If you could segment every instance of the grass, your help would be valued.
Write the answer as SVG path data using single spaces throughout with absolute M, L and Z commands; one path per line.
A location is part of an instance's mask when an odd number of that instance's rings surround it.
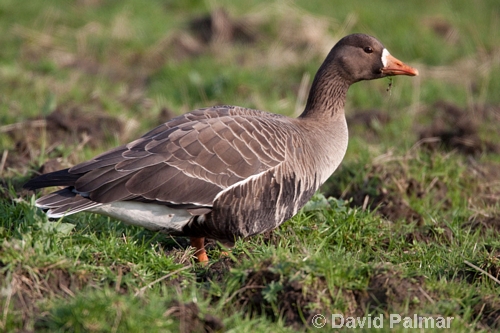
M 0 82 L 0 295 L 0 332 L 197 332 L 201 331 L 256 332 L 334 331 L 331 321 L 320 330 L 312 322 L 314 315 L 355 317 L 383 315 L 385 331 L 416 331 L 400 325 L 389 328 L 390 315 L 434 317 L 453 317 L 451 329 L 455 332 L 496 331 L 500 326 L 500 299 L 498 295 L 500 267 L 499 160 L 500 63 L 498 59 L 500 9 L 494 0 L 441 2 L 412 0 L 399 5 L 391 1 L 372 2 L 361 0 L 333 4 L 313 1 L 279 2 L 248 1 L 244 3 L 187 1 L 109 2 L 86 0 L 71 2 L 54 0 L 20 5 L 12 0 L 0 2 Z M 380 37 L 392 54 L 420 69 L 421 77 L 357 83 L 350 89 L 346 108 L 350 130 L 349 150 L 342 165 L 301 212 L 274 232 L 239 241 L 228 257 L 222 256 L 216 243 L 209 246 L 210 265 L 197 266 L 185 239 L 154 233 L 93 214 L 78 214 L 53 222 L 33 207 L 34 195 L 21 190 L 21 184 L 35 173 L 76 164 L 118 144 L 131 140 L 169 117 L 200 107 L 218 104 L 235 104 L 293 116 L 304 103 L 299 92 L 306 89 L 328 50 L 342 35 L 361 31 Z M 202 19 L 224 7 L 234 38 L 216 31 L 204 41 Z

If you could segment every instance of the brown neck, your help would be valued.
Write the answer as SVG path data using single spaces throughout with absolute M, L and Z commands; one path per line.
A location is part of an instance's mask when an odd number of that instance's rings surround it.
M 320 120 L 326 120 L 333 117 L 338 114 L 343 114 L 347 92 L 350 85 L 338 72 L 321 67 L 312 84 L 305 109 L 299 118 L 315 119 Z

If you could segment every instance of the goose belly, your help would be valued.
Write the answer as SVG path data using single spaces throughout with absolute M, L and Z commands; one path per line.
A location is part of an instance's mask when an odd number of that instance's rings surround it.
M 128 201 L 118 201 L 107 204 L 105 204 L 89 209 L 88 211 L 99 214 L 108 216 L 122 221 L 127 224 L 143 227 L 150 230 L 176 234 L 181 233 L 183 228 L 193 217 L 190 213 L 183 209 L 175 209 L 162 205 Z

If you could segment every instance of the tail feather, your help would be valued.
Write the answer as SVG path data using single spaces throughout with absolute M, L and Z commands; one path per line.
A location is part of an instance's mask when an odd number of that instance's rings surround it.
M 65 188 L 42 197 L 35 202 L 36 206 L 43 209 L 48 209 L 47 216 L 53 218 L 58 218 L 69 215 L 102 205 L 102 203 L 95 202 L 76 193 L 70 188 Z
M 101 206 L 101 203 L 93 202 L 87 199 L 86 201 L 80 200 L 77 202 L 56 208 L 57 209 L 49 209 L 46 213 L 48 217 L 55 218 L 59 218 L 65 216 L 71 215 L 76 213 L 88 210 L 94 207 Z
M 70 203 L 73 201 L 76 195 L 70 188 L 64 188 L 64 189 L 51 193 L 40 198 L 35 201 L 35 205 L 40 208 L 45 209 L 53 208 Z
M 74 186 L 76 180 L 82 176 L 82 174 L 72 174 L 67 171 L 70 169 L 64 169 L 39 176 L 28 181 L 23 187 L 30 190 L 53 186 Z

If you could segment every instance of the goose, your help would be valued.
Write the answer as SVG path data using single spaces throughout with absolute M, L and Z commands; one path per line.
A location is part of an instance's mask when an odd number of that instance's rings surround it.
M 392 56 L 379 40 L 371 36 L 357 33 L 344 37 L 332 48 L 314 78 L 304 111 L 296 118 L 235 106 L 216 106 L 195 110 L 167 121 L 133 141 L 105 152 L 92 159 L 66 169 L 42 175 L 28 181 L 23 187 L 32 190 L 53 186 L 65 187 L 38 199 L 35 204 L 51 218 L 57 218 L 84 211 L 110 216 L 126 223 L 177 236 L 189 237 L 199 263 L 209 261 L 204 246 L 205 238 L 213 238 L 230 249 L 238 238 L 244 238 L 274 229 L 295 215 L 339 166 L 347 150 L 348 132 L 344 109 L 348 88 L 356 82 L 398 75 L 417 76 L 418 71 Z

